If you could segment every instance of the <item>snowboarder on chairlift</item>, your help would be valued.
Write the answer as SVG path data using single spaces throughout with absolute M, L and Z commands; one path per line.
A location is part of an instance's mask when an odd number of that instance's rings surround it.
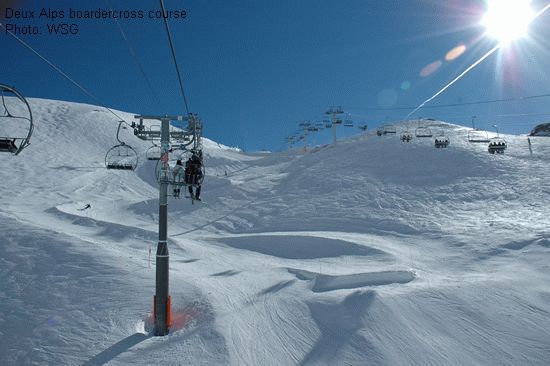
M 188 188 L 190 195 L 192 199 L 200 201 L 200 197 L 201 187 L 200 183 L 202 176 L 202 165 L 201 161 L 199 157 L 195 152 L 186 163 L 185 172 L 185 183 L 188 184 Z M 195 192 L 193 192 L 193 185 L 197 186 Z
M 180 183 L 184 174 L 184 170 L 182 162 L 180 159 L 178 159 L 175 166 L 173 170 L 174 182 L 179 183 Z M 179 198 L 180 194 L 180 189 L 178 185 L 174 186 L 174 196 L 175 198 Z

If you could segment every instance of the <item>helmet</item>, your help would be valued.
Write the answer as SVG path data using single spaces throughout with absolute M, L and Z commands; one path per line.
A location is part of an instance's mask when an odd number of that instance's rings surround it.
M 192 161 L 199 161 L 199 157 L 195 154 L 193 154 L 191 158 Z

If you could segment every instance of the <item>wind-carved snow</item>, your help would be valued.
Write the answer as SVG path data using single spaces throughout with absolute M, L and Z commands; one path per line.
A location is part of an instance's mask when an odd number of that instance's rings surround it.
M 530 137 L 531 151 L 526 136 L 504 136 L 509 144 L 504 156 L 489 155 L 485 144 L 467 143 L 468 129 L 438 121 L 415 121 L 397 124 L 398 132 L 430 124 L 434 137 L 443 132 L 451 140 L 448 149 L 435 149 L 432 139 L 414 139 L 405 145 L 396 135 L 379 137 L 369 132 L 332 145 L 319 146 L 304 154 L 301 149 L 275 153 L 248 153 L 204 139 L 206 174 L 201 204 L 169 199 L 170 291 L 176 323 L 169 337 L 158 338 L 151 335 L 151 315 L 155 282 L 155 254 L 158 226 L 158 187 L 154 172 L 156 163 L 144 159 L 150 143 L 136 139 L 129 128 L 121 130 L 121 138 L 137 150 L 141 161 L 135 172 L 105 170 L 104 153 L 114 144 L 118 121 L 100 108 L 84 104 L 31 99 L 36 128 L 30 146 L 17 157 L 0 155 L 0 364 L 84 364 L 295 365 L 520 364 L 547 365 L 550 358 L 548 331 L 550 324 L 550 230 L 550 141 L 543 137 Z M 132 113 L 116 112 L 131 122 Z
M 384 255 L 383 251 L 370 247 L 349 242 L 343 240 L 333 239 L 311 236 L 294 236 L 290 234 L 285 236 L 279 235 L 271 236 L 267 235 L 255 236 L 228 237 L 221 239 L 224 243 L 234 248 L 243 249 L 277 257 L 291 259 L 309 259 L 333 257 L 346 256 L 361 256 Z

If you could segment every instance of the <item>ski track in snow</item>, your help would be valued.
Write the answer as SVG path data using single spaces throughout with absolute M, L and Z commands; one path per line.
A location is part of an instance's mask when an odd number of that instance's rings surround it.
M 139 152 L 141 162 L 136 172 L 107 171 L 103 166 L 104 153 L 115 143 L 117 122 L 91 105 L 34 99 L 30 102 L 37 120 L 32 145 L 18 157 L 2 156 L 0 162 L 2 180 L 0 214 L 0 365 L 49 364 L 122 365 L 126 364 L 235 365 L 435 364 L 549 364 L 550 344 L 547 334 L 550 324 L 549 254 L 550 140 L 532 137 L 534 156 L 530 156 L 524 136 L 505 136 L 510 144 L 504 156 L 488 155 L 485 145 L 467 143 L 468 129 L 438 122 L 436 130 L 444 130 L 452 142 L 447 149 L 433 149 L 431 138 L 402 144 L 397 137 L 363 134 L 331 146 L 320 146 L 309 152 L 245 153 L 204 139 L 207 174 L 203 188 L 204 203 L 193 205 L 187 200 L 169 200 L 170 290 L 176 324 L 167 338 L 151 337 L 151 316 L 154 287 L 154 262 L 158 225 L 158 189 L 154 174 L 155 162 L 147 161 L 144 154 L 150 143 L 137 140 L 129 130 L 122 130 L 122 138 Z M 411 130 L 424 122 L 408 122 L 397 126 Z M 118 111 L 131 121 L 133 114 Z

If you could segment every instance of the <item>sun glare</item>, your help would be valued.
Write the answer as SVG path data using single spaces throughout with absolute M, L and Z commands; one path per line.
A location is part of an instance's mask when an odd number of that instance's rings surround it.
M 519 38 L 527 36 L 528 32 L 528 28 L 530 24 L 535 17 L 535 12 L 531 9 L 530 0 L 488 0 L 488 10 L 483 19 L 482 23 L 486 28 L 487 35 L 498 40 L 502 44 L 506 44 Z

